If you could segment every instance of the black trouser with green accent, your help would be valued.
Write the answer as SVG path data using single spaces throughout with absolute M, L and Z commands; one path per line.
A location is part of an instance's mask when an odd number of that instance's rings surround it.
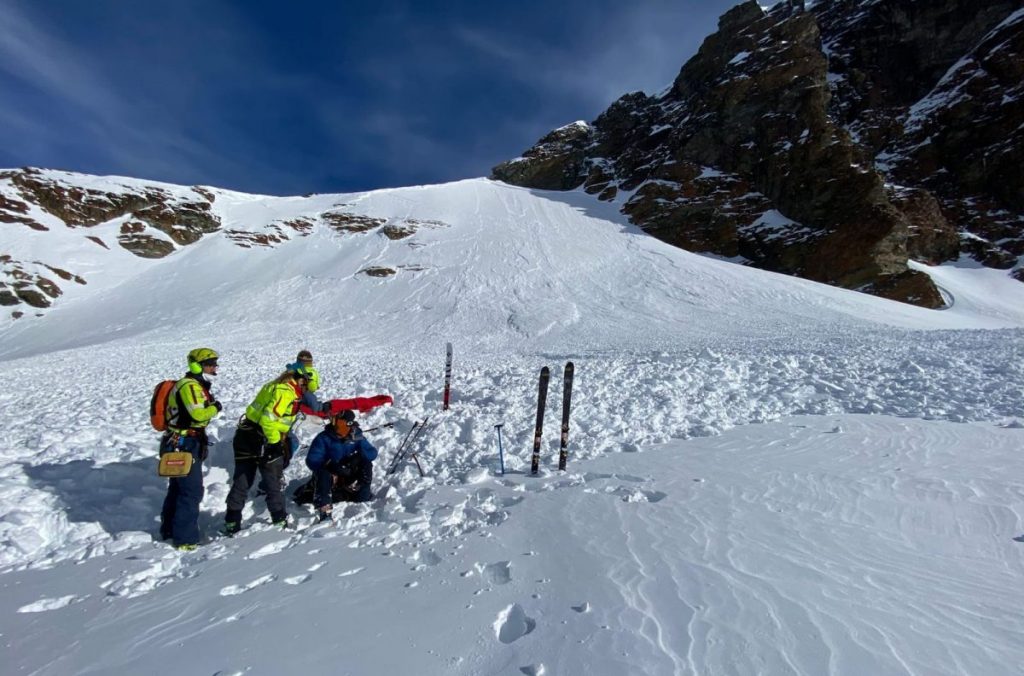
M 265 452 L 264 438 L 258 426 L 243 425 L 237 429 L 233 441 L 235 464 L 231 489 L 227 497 L 227 512 L 225 518 L 226 522 L 240 522 L 250 487 L 254 484 L 257 468 L 266 489 L 266 502 L 272 521 L 285 520 L 287 515 L 282 485 L 284 459 L 281 454 L 269 455 Z

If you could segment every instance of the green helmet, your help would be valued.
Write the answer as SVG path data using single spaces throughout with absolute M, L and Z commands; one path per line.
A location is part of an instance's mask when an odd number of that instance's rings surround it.
M 209 348 L 202 347 L 194 349 L 188 353 L 187 359 L 190 371 L 197 374 L 202 371 L 203 363 L 212 360 L 216 361 L 219 357 L 217 352 Z

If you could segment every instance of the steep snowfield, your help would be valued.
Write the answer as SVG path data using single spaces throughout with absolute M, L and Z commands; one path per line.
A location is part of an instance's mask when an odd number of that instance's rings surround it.
M 149 262 L 122 251 L 113 253 L 79 243 L 77 265 L 104 267 L 97 280 L 116 279 L 119 284 L 76 286 L 43 318 L 23 318 L 4 330 L 0 358 L 18 357 L 124 338 L 134 341 L 179 333 L 182 323 L 202 327 L 208 334 L 233 339 L 282 339 L 290 342 L 332 338 L 353 321 L 359 326 L 350 339 L 361 347 L 416 343 L 432 345 L 444 337 L 462 337 L 483 348 L 534 350 L 543 345 L 589 347 L 676 345 L 682 338 L 716 342 L 742 323 L 745 335 L 807 334 L 873 323 L 910 328 L 1018 327 L 1024 324 L 1024 308 L 994 316 L 983 301 L 944 312 L 933 312 L 695 256 L 648 237 L 623 221 L 616 209 L 582 193 L 545 193 L 478 179 L 442 185 L 301 198 L 275 198 L 220 192 L 214 206 L 226 229 L 262 231 L 268 223 L 317 215 L 332 208 L 394 222 L 419 221 L 419 230 L 411 238 L 392 240 L 377 231 L 340 234 L 321 224 L 307 237 L 296 237 L 274 248 L 241 249 L 222 235 L 211 236 L 164 259 Z M 10 244 L 17 254 L 42 237 L 26 229 Z M 398 274 L 380 279 L 359 272 L 372 267 L 390 268 Z M 1019 284 L 1002 274 L 1006 294 L 1017 298 Z
M 105 258 L 119 284 L 81 286 L 43 318 L 24 318 L 0 332 L 0 368 L 9 386 L 0 393 L 0 633 L 11 673 L 702 674 L 1014 674 L 1024 669 L 1020 619 L 1024 472 L 1021 466 L 1024 287 L 994 271 L 963 266 L 925 267 L 954 303 L 948 311 L 928 311 L 689 254 L 646 237 L 587 195 L 535 192 L 474 179 L 440 186 L 301 198 L 270 198 L 219 191 L 215 205 L 226 227 L 254 229 L 342 205 L 348 213 L 425 223 L 411 238 L 392 240 L 376 232 L 343 235 L 323 227 L 272 249 L 241 249 L 216 235 L 158 262 Z M 396 406 L 366 416 L 364 428 L 392 420 L 397 427 L 369 434 L 387 461 L 413 420 L 429 415 L 434 424 L 419 453 L 427 478 L 406 465 L 386 502 L 347 507 L 334 526 L 309 528 L 309 512 L 292 505 L 297 532 L 272 532 L 258 498 L 244 534 L 182 555 L 153 539 L 165 482 L 155 476 L 156 437 L 145 418 L 152 384 L 183 371 L 185 352 L 202 343 L 222 352 L 216 387 L 226 413 L 214 422 L 201 525 L 212 536 L 228 489 L 233 423 L 255 391 L 303 347 L 314 351 L 329 397 L 392 393 Z M 555 471 L 561 364 L 572 359 L 577 370 L 568 473 Z M 539 367 L 552 366 L 542 477 L 527 477 Z M 454 408 L 439 412 L 444 342 L 455 344 Z M 494 426 L 504 422 L 507 475 L 498 477 Z M 293 486 L 303 480 L 302 452 L 287 474 Z M 398 271 L 385 279 L 359 273 L 374 265 Z M 299 434 L 308 443 L 318 428 L 306 421 Z

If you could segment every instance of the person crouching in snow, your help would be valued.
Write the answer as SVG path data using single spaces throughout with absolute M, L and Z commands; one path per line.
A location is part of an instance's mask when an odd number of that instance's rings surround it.
M 266 501 L 273 525 L 287 527 L 287 515 L 282 487 L 282 481 L 287 449 L 287 435 L 295 419 L 304 384 L 309 379 L 301 362 L 287 365 L 285 372 L 263 386 L 240 420 L 233 441 L 235 465 L 231 489 L 227 497 L 224 533 L 231 536 L 241 529 L 242 511 L 258 468 L 263 486 L 266 491 Z
M 340 484 L 348 502 L 365 502 L 371 499 L 372 462 L 378 457 L 378 450 L 364 438 L 352 411 L 344 410 L 335 415 L 325 429 L 316 436 L 311 444 L 306 457 L 306 464 L 314 473 L 315 481 L 314 504 L 321 522 L 330 519 L 332 510 L 332 494 L 335 481 Z

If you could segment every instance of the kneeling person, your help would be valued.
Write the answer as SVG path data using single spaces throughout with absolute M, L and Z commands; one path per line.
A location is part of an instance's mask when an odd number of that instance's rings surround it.
M 347 500 L 354 502 L 365 502 L 371 499 L 372 462 L 378 457 L 377 449 L 364 438 L 352 411 L 346 410 L 335 415 L 325 429 L 316 436 L 311 444 L 306 457 L 306 464 L 314 473 L 315 482 L 314 505 L 322 521 L 330 518 L 332 507 L 332 494 L 335 483 L 339 483 Z

